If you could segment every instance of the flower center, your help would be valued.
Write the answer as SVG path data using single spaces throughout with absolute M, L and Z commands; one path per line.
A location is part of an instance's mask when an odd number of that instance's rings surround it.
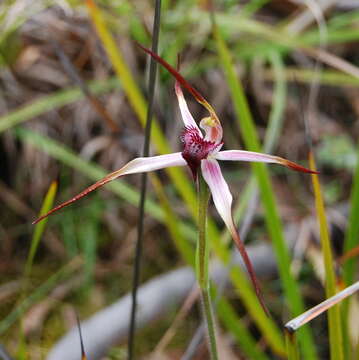
M 180 138 L 184 145 L 182 155 L 185 160 L 190 168 L 193 175 L 194 179 L 196 179 L 199 166 L 200 166 L 201 160 L 206 159 L 210 153 L 214 152 L 222 143 L 218 144 L 204 139 L 196 128 L 192 127 L 186 127 L 183 132 Z

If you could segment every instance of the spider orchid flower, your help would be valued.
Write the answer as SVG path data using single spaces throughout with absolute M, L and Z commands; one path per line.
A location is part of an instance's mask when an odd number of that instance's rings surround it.
M 175 166 L 189 166 L 195 181 L 200 170 L 209 187 L 216 209 L 230 232 L 235 243 L 242 256 L 258 297 L 262 304 L 259 288 L 250 260 L 238 233 L 232 217 L 232 195 L 221 171 L 218 161 L 238 161 L 272 163 L 283 165 L 294 170 L 309 173 L 314 172 L 291 161 L 275 156 L 255 152 L 239 150 L 229 150 L 221 151 L 223 144 L 222 138 L 223 133 L 221 124 L 213 108 L 196 89 L 191 86 L 175 69 L 156 54 L 138 44 L 142 49 L 153 57 L 171 73 L 176 78 L 175 91 L 184 124 L 184 129 L 180 137 L 183 147 L 183 151 L 174 153 L 150 157 L 137 158 L 129 162 L 120 169 L 111 173 L 69 200 L 59 205 L 44 215 L 35 220 L 34 224 L 66 206 L 70 205 L 98 188 L 122 176 L 138 173 L 148 172 Z M 187 89 L 194 97 L 200 103 L 208 110 L 209 116 L 202 119 L 198 127 L 189 110 L 182 91 L 181 85 Z

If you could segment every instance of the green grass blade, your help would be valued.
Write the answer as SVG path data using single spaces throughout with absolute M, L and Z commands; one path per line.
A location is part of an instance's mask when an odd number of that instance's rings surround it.
M 300 314 L 304 309 L 303 301 L 297 284 L 290 270 L 290 260 L 289 251 L 284 239 L 283 231 L 276 204 L 273 190 L 268 171 L 264 164 L 251 164 L 257 179 L 261 194 L 265 213 L 266 222 L 271 238 L 278 264 L 281 279 L 288 306 L 292 314 Z M 247 149 L 253 151 L 260 152 L 260 145 L 250 110 L 241 84 L 235 72 L 232 62 L 231 56 L 217 28 L 214 28 L 214 32 L 215 40 L 220 59 L 230 90 L 242 135 Z M 309 328 L 305 328 L 299 337 L 301 342 L 306 359 L 316 359 L 316 354 L 313 339 Z
M 288 332 L 290 331 L 285 331 L 285 335 L 287 354 L 287 359 L 290 360 L 300 360 L 299 354 L 299 350 L 297 342 L 297 337 L 295 332 L 293 333 Z
M 359 220 L 358 222 L 359 214 L 359 162 L 358 160 L 353 178 L 353 183 L 350 198 L 350 209 L 348 223 L 344 243 L 344 253 L 348 252 L 352 249 L 358 246 L 359 230 Z M 349 311 L 350 299 L 348 299 L 343 302 L 342 307 L 343 334 L 344 344 L 344 349 L 346 353 L 350 351 L 349 331 Z M 343 279 L 346 286 L 352 285 L 358 262 L 357 257 L 347 259 L 343 265 Z M 359 159 L 359 148 L 358 146 L 357 159 Z
M 46 226 L 48 219 L 43 220 L 45 221 L 39 223 L 35 225 L 35 229 L 32 237 L 30 249 L 27 259 L 25 267 L 25 278 L 27 278 L 30 274 L 33 262 L 34 257 L 36 253 L 39 243 Z M 39 214 L 39 217 L 47 213 L 52 207 L 57 191 L 57 182 L 53 181 L 51 184 L 43 202 L 43 204 Z
M 353 178 L 353 182 L 351 194 L 350 199 L 350 211 L 346 234 L 345 233 L 344 249 L 344 253 L 349 251 L 358 245 L 359 231 L 359 170 L 359 162 L 358 160 Z M 343 276 L 346 286 L 351 285 L 354 279 L 355 270 L 357 262 L 357 258 L 352 258 L 347 260 L 343 266 Z M 358 148 L 357 159 L 359 159 L 359 146 Z
M 242 321 L 237 315 L 233 308 L 228 301 L 223 298 L 221 298 L 218 303 L 216 308 L 219 315 L 221 319 L 224 324 L 230 331 L 236 339 L 239 345 L 241 350 L 249 359 L 264 360 L 269 360 L 269 358 L 260 348 L 245 326 Z
M 21 304 L 26 298 L 30 283 L 29 279 L 31 272 L 34 258 L 40 242 L 42 236 L 46 227 L 47 219 L 42 224 L 38 223 L 35 227 L 31 242 L 30 248 L 27 259 L 25 265 L 23 284 L 19 299 L 18 304 Z M 53 181 L 51 184 L 43 202 L 39 215 L 40 216 L 46 213 L 51 209 L 57 190 L 57 182 Z M 26 337 L 23 330 L 23 322 L 21 318 L 20 323 L 18 345 L 17 358 L 22 359 L 26 359 L 26 355 L 28 352 L 27 348 Z M 17 305 L 13 312 L 15 315 L 16 308 L 19 306 Z M 9 317 L 14 321 L 17 319 L 13 317 L 14 318 Z
M 353 22 L 354 24 L 358 21 L 359 17 L 359 10 L 354 10 L 346 12 L 341 12 L 334 16 L 329 19 L 328 20 L 327 26 L 333 30 L 350 25 L 348 26 L 351 26 Z
M 59 91 L 51 95 L 45 96 L 38 100 L 34 100 L 33 102 L 0 117 L 0 133 L 4 131 L 49 111 L 72 103 L 85 97 L 81 89 L 75 87 L 65 90 Z M 90 83 L 89 88 L 94 95 L 108 92 L 112 90 L 121 88 L 116 78 L 112 78 L 105 81 L 96 81 Z
M 325 212 L 324 202 L 318 175 L 316 174 L 311 174 L 314 192 L 316 209 L 320 230 L 320 235 L 325 271 L 325 282 L 326 298 L 333 297 L 336 293 L 336 281 L 333 264 L 333 258 L 330 240 L 327 220 Z M 328 310 L 329 343 L 330 347 L 330 355 L 332 360 L 339 360 L 344 359 L 343 354 L 343 345 L 342 326 L 340 316 L 340 310 L 338 304 Z M 314 156 L 310 151 L 309 158 L 310 169 L 316 171 L 316 166 Z
M 66 211 L 64 211 L 61 215 L 60 227 L 62 232 L 62 236 L 65 249 L 68 258 L 71 258 L 79 254 L 78 242 L 78 238 L 76 228 L 77 222 L 76 209 L 71 208 Z
M 273 102 L 269 118 L 268 126 L 266 132 L 264 140 L 264 147 L 263 145 L 264 152 L 272 152 L 276 144 L 278 143 L 282 128 L 283 124 L 283 117 L 285 108 L 287 88 L 284 70 L 284 65 L 281 56 L 275 52 L 271 52 L 269 59 L 273 69 L 275 81 L 274 87 L 274 91 Z
M 85 216 L 87 220 L 86 222 L 80 222 L 78 225 L 79 245 L 84 262 L 84 269 L 83 267 L 84 275 L 83 288 L 85 292 L 86 291 L 90 290 L 93 283 L 94 273 L 96 263 L 97 249 L 97 244 L 99 237 L 100 233 L 100 215 L 102 211 L 102 206 L 97 202 L 91 202 L 91 204 L 86 208 L 86 212 Z

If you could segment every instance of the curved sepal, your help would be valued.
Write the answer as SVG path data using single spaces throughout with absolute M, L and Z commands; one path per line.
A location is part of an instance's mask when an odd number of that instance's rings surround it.
M 197 124 L 191 114 L 189 110 L 185 99 L 179 82 L 176 79 L 175 86 L 175 90 L 179 105 L 182 117 L 185 127 L 190 128 L 194 128 L 199 131 L 197 132 L 201 135 L 202 135 L 200 129 L 199 129 Z
M 138 43 L 136 43 L 140 48 L 151 56 L 171 73 L 179 83 L 189 91 L 199 103 L 203 105 L 209 112 L 213 121 L 220 123 L 218 118 L 213 108 L 201 94 L 193 87 L 187 82 L 179 72 L 163 59 L 160 56 Z
M 248 151 L 240 150 L 228 150 L 224 151 L 221 151 L 214 155 L 217 160 L 240 161 L 257 162 L 270 163 L 274 163 L 282 165 L 299 172 L 318 174 L 319 172 L 306 168 L 296 163 L 286 159 L 276 156 L 260 153 Z
M 269 313 L 263 299 L 259 284 L 252 265 L 243 243 L 234 224 L 232 214 L 232 197 L 227 183 L 223 177 L 221 170 L 218 163 L 215 159 L 202 160 L 202 174 L 210 189 L 215 206 L 231 234 L 237 248 L 241 255 L 248 272 L 250 278 L 259 301 L 264 311 L 269 315 Z
M 118 170 L 109 174 L 108 175 L 69 200 L 57 206 L 44 215 L 34 221 L 33 224 L 35 224 L 52 214 L 65 207 L 75 202 L 98 188 L 103 186 L 111 181 L 116 179 L 122 176 L 132 174 L 139 173 L 148 172 L 168 167 L 177 166 L 185 166 L 186 162 L 183 158 L 180 152 L 175 153 L 151 157 L 137 158 L 131 161 Z

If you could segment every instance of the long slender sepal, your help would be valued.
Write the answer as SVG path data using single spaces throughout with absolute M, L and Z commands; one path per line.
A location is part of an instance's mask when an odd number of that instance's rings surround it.
M 244 245 L 234 224 L 232 219 L 231 229 L 229 228 L 231 234 L 237 248 L 240 253 L 245 265 L 252 283 L 256 294 L 259 301 L 263 309 L 268 316 L 270 316 L 269 311 L 264 301 L 262 294 L 260 285 L 255 273 L 254 269 L 247 252 Z
M 225 151 L 221 151 L 216 154 L 215 157 L 217 160 L 238 161 L 255 162 L 270 163 L 274 163 L 285 166 L 293 170 L 306 173 L 316 174 L 320 173 L 318 171 L 309 169 L 289 160 L 276 156 L 255 152 L 250 151 L 238 150 L 227 150 Z
M 141 43 L 136 43 L 138 47 L 139 47 L 144 51 L 147 53 L 170 72 L 180 84 L 188 90 L 194 97 L 197 101 L 204 104 L 205 103 L 209 104 L 208 103 L 202 95 L 184 79 L 182 75 L 174 68 L 167 62 L 158 55 L 153 52 L 140 44 Z
M 263 299 L 260 288 L 259 282 L 256 276 L 252 265 L 243 243 L 234 224 L 232 214 L 232 197 L 228 185 L 223 177 L 221 170 L 218 163 L 215 159 L 202 160 L 202 174 L 211 191 L 214 203 L 218 212 L 222 218 L 230 232 L 237 248 L 239 251 L 242 257 L 252 283 L 259 301 L 265 312 L 269 315 L 269 313 Z
M 173 166 L 185 166 L 186 163 L 180 152 L 175 153 L 144 158 L 137 158 L 131 161 L 124 166 L 120 169 L 108 175 L 94 184 L 84 190 L 80 193 L 69 200 L 57 206 L 44 215 L 35 220 L 32 224 L 35 224 L 61 209 L 75 202 L 98 188 L 103 186 L 111 181 L 116 179 L 122 176 L 131 174 L 147 172 Z
M 178 71 L 158 55 L 138 43 L 135 44 L 147 53 L 170 72 L 180 84 L 188 90 L 200 104 L 201 104 L 210 112 L 211 116 L 215 121 L 219 123 L 218 118 L 213 108 L 203 96 L 192 86 L 188 83 Z

